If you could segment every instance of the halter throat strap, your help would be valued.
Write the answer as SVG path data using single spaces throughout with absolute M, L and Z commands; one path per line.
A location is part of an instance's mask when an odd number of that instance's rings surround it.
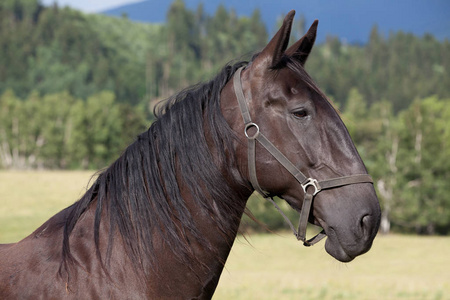
M 244 67 L 240 67 L 235 73 L 233 77 L 233 85 L 245 126 L 244 133 L 248 141 L 248 161 L 249 179 L 251 184 L 256 191 L 273 204 L 287 222 L 297 239 L 303 242 L 304 246 L 310 246 L 318 242 L 326 236 L 324 230 L 309 240 L 306 239 L 306 232 L 313 199 L 316 194 L 325 189 L 329 189 L 357 183 L 373 183 L 371 176 L 367 174 L 360 174 L 335 178 L 321 181 L 306 176 L 281 152 L 261 133 L 259 127 L 256 123 L 252 122 L 246 99 L 243 92 L 241 80 L 241 73 Z M 288 171 L 294 176 L 294 177 L 302 186 L 304 193 L 304 198 L 299 218 L 299 223 L 297 231 L 289 219 L 283 212 L 270 195 L 262 189 L 257 180 L 256 167 L 256 140 Z M 251 100 L 251 94 L 249 90 L 249 96 Z

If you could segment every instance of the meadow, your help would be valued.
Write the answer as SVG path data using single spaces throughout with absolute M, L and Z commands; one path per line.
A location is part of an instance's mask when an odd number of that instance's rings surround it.
M 339 263 L 326 253 L 323 242 L 309 248 L 302 247 L 288 231 L 277 233 L 251 234 L 239 236 L 236 240 L 215 294 L 214 299 L 361 299 L 450 299 L 450 237 L 423 237 L 391 234 L 387 235 L 378 235 L 371 250 L 366 254 L 347 264 Z M 75 201 L 83 194 L 94 172 L 78 171 L 62 172 L 0 171 L 0 243 L 15 242 L 29 234 L 51 216 Z

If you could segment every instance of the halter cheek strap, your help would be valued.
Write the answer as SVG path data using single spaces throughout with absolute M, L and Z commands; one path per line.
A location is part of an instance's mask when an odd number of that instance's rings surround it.
M 306 233 L 313 197 L 322 190 L 339 187 L 351 184 L 364 183 L 374 183 L 369 174 L 362 174 L 340 177 L 327 180 L 319 181 L 315 179 L 306 177 L 293 163 L 270 142 L 260 131 L 259 127 L 256 123 L 252 122 L 247 103 L 243 92 L 241 80 L 241 72 L 244 67 L 240 67 L 235 73 L 233 79 L 233 85 L 245 126 L 244 133 L 248 140 L 248 159 L 249 179 L 254 189 L 273 204 L 287 222 L 297 239 L 303 242 L 304 246 L 310 246 L 323 239 L 326 235 L 324 230 L 309 240 L 306 240 Z M 300 215 L 298 229 L 296 230 L 294 226 L 269 194 L 262 189 L 258 183 L 256 171 L 256 140 L 285 168 L 289 171 L 302 186 L 304 193 L 304 198 Z

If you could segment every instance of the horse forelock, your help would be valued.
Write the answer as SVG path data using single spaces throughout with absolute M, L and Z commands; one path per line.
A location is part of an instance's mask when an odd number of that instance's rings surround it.
M 165 101 L 155 112 L 157 119 L 146 132 L 142 133 L 109 168 L 100 173 L 94 184 L 86 193 L 69 211 L 64 230 L 63 253 L 62 267 L 74 262 L 69 243 L 69 237 L 81 215 L 91 207 L 95 206 L 94 236 L 97 255 L 102 261 L 102 265 L 107 265 L 113 249 L 116 232 L 120 233 L 126 251 L 132 263 L 145 272 L 157 266 L 155 259 L 155 235 L 160 236 L 180 261 L 190 265 L 192 260 L 200 262 L 191 251 L 190 238 L 212 252 L 216 251 L 200 232 L 193 220 L 191 213 L 182 194 L 180 183 L 187 187 L 199 210 L 210 216 L 216 225 L 217 234 L 227 235 L 235 229 L 229 229 L 230 219 L 241 218 L 238 212 L 241 208 L 235 199 L 239 196 L 236 191 L 232 190 L 217 164 L 217 160 L 224 162 L 233 158 L 228 155 L 234 137 L 220 110 L 220 92 L 238 68 L 246 64 L 244 61 L 233 65 L 228 65 L 212 80 L 185 90 Z M 106 255 L 102 257 L 99 248 L 100 223 L 109 221 L 108 248 Z M 206 136 L 206 130 L 216 150 L 213 158 Z M 106 214 L 110 220 L 104 220 Z

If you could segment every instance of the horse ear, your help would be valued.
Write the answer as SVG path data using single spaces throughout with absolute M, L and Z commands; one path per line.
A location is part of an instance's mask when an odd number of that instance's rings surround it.
M 300 61 L 302 65 L 304 65 L 310 53 L 315 41 L 318 24 L 318 20 L 315 20 L 306 34 L 298 41 L 287 49 L 286 52 L 287 55 L 296 57 Z
M 295 13 L 295 10 L 291 10 L 286 16 L 281 27 L 275 35 L 270 41 L 267 45 L 258 56 L 256 60 L 257 61 L 265 66 L 274 67 L 280 62 L 283 55 L 288 45 L 293 21 Z

